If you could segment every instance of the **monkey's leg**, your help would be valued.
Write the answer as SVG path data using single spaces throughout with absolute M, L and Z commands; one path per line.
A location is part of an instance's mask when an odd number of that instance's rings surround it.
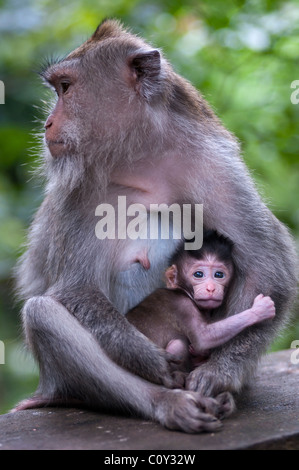
M 110 358 L 121 367 L 126 369 L 135 375 L 138 375 L 148 381 L 166 386 L 168 388 L 175 388 L 175 383 L 170 373 L 174 369 L 173 356 L 152 342 L 129 322 L 127 320 L 125 316 L 118 312 L 108 299 L 98 290 L 84 286 L 62 289 L 58 289 L 56 286 L 50 294 L 70 312 L 87 330 L 91 332 L 98 343 Z
M 69 396 L 83 401 L 89 406 L 96 408 L 120 409 L 134 412 L 157 421 L 171 429 L 177 429 L 189 432 L 214 431 L 220 427 L 220 423 L 217 417 L 222 417 L 224 410 L 224 400 L 217 400 L 202 397 L 199 393 L 180 390 L 172 390 L 147 382 L 123 369 L 108 358 L 91 333 L 84 328 L 61 304 L 52 298 L 44 296 L 31 298 L 26 303 L 23 310 L 25 331 L 29 343 L 40 365 L 40 383 L 37 396 L 53 400 L 57 396 L 66 400 Z M 231 399 L 228 395 L 225 405 Z

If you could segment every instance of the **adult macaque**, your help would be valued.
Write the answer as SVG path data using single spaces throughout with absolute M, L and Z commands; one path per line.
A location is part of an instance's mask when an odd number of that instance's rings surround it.
M 109 20 L 102 23 L 88 40 L 63 59 L 49 65 L 41 74 L 46 84 L 55 90 L 57 99 L 45 123 L 43 171 L 47 179 L 46 194 L 30 230 L 27 250 L 20 262 L 17 273 L 19 295 L 25 302 L 22 314 L 25 336 L 40 366 L 40 382 L 36 395 L 17 408 L 80 400 L 89 406 L 131 410 L 171 428 L 192 432 L 216 429 L 219 425 L 218 417 L 227 412 L 228 394 L 214 400 L 220 392 L 239 391 L 254 368 L 258 359 L 283 324 L 296 293 L 295 250 L 287 229 L 274 217 L 261 200 L 241 158 L 237 141 L 224 127 L 192 85 L 175 73 L 161 52 L 127 31 L 116 21 Z M 95 235 L 95 209 L 101 202 L 117 207 L 117 197 L 126 196 L 127 204 L 142 204 L 148 208 L 152 204 L 204 204 L 204 227 L 215 230 L 233 240 L 235 273 L 224 307 L 231 315 L 250 308 L 256 295 L 262 292 L 274 299 L 276 310 L 275 320 L 252 326 L 221 347 L 216 348 L 205 363 L 190 373 L 187 382 L 188 391 L 171 389 L 173 382 L 170 372 L 172 357 L 154 344 L 127 321 L 124 314 L 159 286 L 169 258 L 175 248 L 176 240 L 138 240 L 138 252 L 145 248 L 149 258 L 148 267 L 136 255 L 135 240 L 120 238 L 99 240 Z M 220 318 L 224 310 L 220 307 L 215 318 Z
M 198 250 L 184 250 L 184 245 L 180 246 L 170 262 L 171 266 L 167 269 L 165 275 L 167 288 L 158 289 L 148 296 L 138 305 L 127 313 L 126 318 L 140 331 L 160 347 L 173 354 L 181 360 L 181 371 L 189 372 L 206 359 L 212 349 L 226 343 L 246 328 L 267 319 L 272 319 L 275 315 L 274 303 L 270 297 L 266 297 L 260 294 L 256 297 L 251 308 L 219 321 L 213 322 L 213 312 L 223 304 L 230 283 L 233 277 L 232 246 L 231 242 L 214 231 L 209 231 L 205 234 L 202 248 Z M 185 375 L 175 374 L 184 386 Z

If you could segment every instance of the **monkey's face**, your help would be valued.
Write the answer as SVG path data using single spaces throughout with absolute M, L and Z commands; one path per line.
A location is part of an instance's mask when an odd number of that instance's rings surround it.
M 56 93 L 56 100 L 53 104 L 52 109 L 45 123 L 45 133 L 44 138 L 45 150 L 44 154 L 47 174 L 52 184 L 57 184 L 70 190 L 82 181 L 87 169 L 93 167 L 92 174 L 98 177 L 96 188 L 105 187 L 112 171 L 118 164 L 121 157 L 131 159 L 130 149 L 137 148 L 134 144 L 134 132 L 129 132 L 133 125 L 130 120 L 136 114 L 128 112 L 129 100 L 125 93 L 125 83 L 121 84 L 121 77 L 116 84 L 116 72 L 111 70 L 107 73 L 102 60 L 98 59 L 95 66 L 87 65 L 96 51 L 91 51 L 86 56 L 71 58 L 50 66 L 42 74 L 46 82 Z
M 191 257 L 185 258 L 181 266 L 172 265 L 166 272 L 166 283 L 168 288 L 180 288 L 188 292 L 193 298 L 200 309 L 209 310 L 219 307 L 223 302 L 225 293 L 233 274 L 233 269 L 232 264 L 221 261 L 215 255 L 210 254 L 200 261 Z
M 185 272 L 187 278 L 192 286 L 194 299 L 197 305 L 202 309 L 213 309 L 219 307 L 223 301 L 226 289 L 231 279 L 232 273 L 232 267 L 219 260 L 213 255 L 209 255 L 202 260 L 197 260 L 190 263 Z
M 138 149 L 139 141 L 143 142 L 149 131 L 149 126 L 152 120 L 147 116 L 149 88 L 146 77 L 150 74 L 155 84 L 155 74 L 159 76 L 161 59 L 158 51 L 149 49 L 142 41 L 114 38 L 100 42 L 94 38 L 83 47 L 72 53 L 64 60 L 50 66 L 41 73 L 45 81 L 57 93 L 57 100 L 45 124 L 45 142 L 53 158 L 78 153 L 87 155 L 91 152 L 98 155 L 111 154 L 116 151 L 123 150 Z M 142 53 L 139 47 L 143 46 Z
M 148 162 L 148 158 L 160 162 L 166 150 L 172 149 L 173 141 L 173 121 L 171 114 L 177 117 L 181 110 L 179 103 L 186 101 L 189 105 L 181 107 L 192 115 L 192 123 L 196 122 L 193 118 L 197 108 L 198 95 L 190 86 L 174 73 L 173 69 L 158 50 L 154 49 L 139 38 L 126 31 L 116 22 L 104 22 L 84 44 L 73 51 L 64 59 L 51 64 L 40 73 L 45 82 L 56 92 L 57 98 L 45 123 L 44 152 L 45 170 L 52 188 L 58 185 L 69 191 L 76 186 L 81 185 L 86 175 L 96 189 L 104 189 L 110 181 L 118 185 L 124 185 L 117 176 L 119 171 L 123 177 L 138 162 Z M 193 125 L 187 130 L 194 136 Z M 174 153 L 178 154 L 176 144 Z
M 90 73 L 86 72 L 91 69 L 87 62 L 90 57 L 85 57 L 62 61 L 52 65 L 42 73 L 44 79 L 47 85 L 55 91 L 56 101 L 52 103 L 52 110 L 45 123 L 45 142 L 51 154 L 54 159 L 66 155 L 73 155 L 79 152 L 84 155 L 89 153 L 93 147 L 97 148 L 98 152 L 102 150 L 103 138 L 109 136 L 117 125 L 118 121 L 115 108 L 121 104 L 111 77 L 109 81 L 105 74 L 101 63 L 98 59 L 98 67 Z

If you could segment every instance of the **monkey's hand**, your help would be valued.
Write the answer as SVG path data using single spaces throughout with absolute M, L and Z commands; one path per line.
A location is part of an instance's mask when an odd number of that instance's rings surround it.
M 237 376 L 233 377 L 230 373 L 225 374 L 224 368 L 217 364 L 217 362 L 209 359 L 191 372 L 186 379 L 185 387 L 187 390 L 198 391 L 204 396 L 214 397 L 225 391 L 235 392 L 238 389 L 240 384 Z M 236 380 L 239 384 L 237 386 Z
M 119 341 L 114 343 L 111 341 L 107 341 L 108 334 L 101 338 L 101 343 L 109 356 L 113 360 L 120 366 L 141 377 L 148 381 L 170 388 L 176 388 L 177 384 L 175 377 L 172 374 L 178 367 L 179 360 L 176 356 L 156 345 L 130 324 L 124 319 L 122 327 L 125 332 L 126 342 Z
M 123 328 L 126 328 L 126 343 L 120 344 L 120 341 L 113 346 L 111 342 L 105 345 L 105 349 L 110 357 L 117 363 L 131 372 L 151 382 L 170 388 L 175 388 L 179 385 L 173 372 L 179 369 L 181 361 L 176 355 L 169 352 L 164 349 L 160 348 L 129 323 L 130 322 L 123 323 Z
M 252 305 L 251 312 L 257 317 L 258 321 L 262 321 L 267 319 L 271 319 L 275 317 L 275 306 L 273 300 L 269 297 L 262 294 L 259 294 L 254 300 L 253 307 Z
M 153 370 L 152 369 L 147 377 L 139 373 L 141 375 L 146 379 L 152 382 L 158 383 L 163 385 L 168 388 L 183 388 L 182 377 L 177 375 L 180 371 L 178 370 L 180 365 L 182 361 L 175 355 L 170 353 L 163 349 L 157 348 L 159 355 L 162 355 L 163 359 L 160 366 Z M 166 364 L 163 363 L 166 359 Z

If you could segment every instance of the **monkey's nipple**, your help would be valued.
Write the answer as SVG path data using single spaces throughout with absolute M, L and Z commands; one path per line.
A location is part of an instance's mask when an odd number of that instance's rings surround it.
M 143 251 L 139 253 L 138 252 L 134 261 L 135 262 L 139 262 L 143 267 L 143 268 L 147 270 L 150 269 L 150 262 L 146 251 Z

